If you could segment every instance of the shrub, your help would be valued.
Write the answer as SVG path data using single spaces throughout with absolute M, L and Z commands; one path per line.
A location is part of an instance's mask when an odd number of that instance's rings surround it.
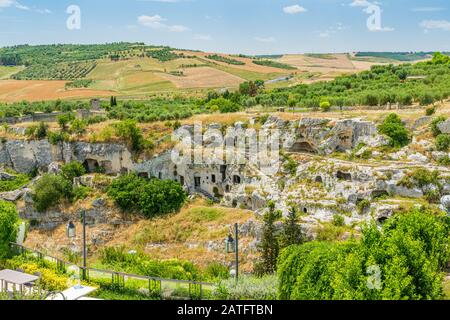
M 17 234 L 19 222 L 19 218 L 16 207 L 12 204 L 4 201 L 0 201 L 0 260 L 4 259 L 9 253 L 10 242 L 15 242 Z
M 84 167 L 81 163 L 76 161 L 69 162 L 71 163 L 66 164 L 61 167 L 61 176 L 65 178 L 67 180 L 71 182 L 72 182 L 74 178 L 82 176 L 86 173 L 86 169 Z
M 216 299 L 223 300 L 276 300 L 277 296 L 277 289 L 278 283 L 276 275 L 268 275 L 260 278 L 252 276 L 240 276 L 237 285 L 234 279 L 232 279 L 221 281 L 213 294 Z
M 61 176 L 57 175 L 45 174 L 38 180 L 34 186 L 33 191 L 33 199 L 35 208 L 40 212 L 42 212 L 60 203 L 63 198 L 70 199 L 72 195 L 72 184 Z
M 438 215 L 431 211 L 415 209 L 411 212 L 395 216 L 387 221 L 379 230 L 375 223 L 363 227 L 361 240 L 352 240 L 342 243 L 331 243 L 313 242 L 298 246 L 291 246 L 284 250 L 280 256 L 278 268 L 279 282 L 279 299 L 322 300 L 347 300 L 356 299 L 363 300 L 438 299 L 442 298 L 442 285 L 443 271 L 450 256 L 449 240 L 450 221 L 444 214 Z M 378 291 L 367 285 L 374 284 L 373 275 L 379 269 Z
M 332 222 L 334 226 L 341 227 L 345 225 L 345 220 L 343 216 L 338 214 L 334 214 L 333 217 L 333 222 Z
M 181 186 L 178 182 L 155 179 L 148 180 L 139 177 L 134 174 L 122 176 L 114 180 L 108 188 L 108 194 L 116 203 L 120 207 L 124 210 L 138 211 L 148 218 L 153 216 L 175 212 L 181 208 L 186 199 L 186 194 Z
M 358 214 L 359 213 L 360 215 L 364 214 L 367 209 L 371 207 L 371 204 L 369 200 L 365 199 L 362 200 L 357 203 Z
M 61 132 L 54 133 L 56 132 L 48 132 L 48 137 L 49 143 L 53 145 L 57 145 L 59 143 L 69 141 L 69 135 L 65 132 L 61 131 Z
M 436 147 L 438 151 L 448 151 L 448 150 L 450 146 L 450 135 L 446 134 L 439 134 L 436 138 Z
M 140 129 L 137 126 L 136 121 L 130 120 L 126 120 L 121 122 L 114 125 L 115 132 L 117 136 L 127 142 L 132 151 L 138 152 L 143 150 L 145 147 L 145 140 Z
M 433 116 L 431 115 L 435 114 L 436 111 L 436 107 L 435 106 L 431 106 L 431 107 L 426 108 L 426 116 Z
M 323 112 L 327 112 L 330 111 L 331 107 L 331 105 L 329 101 L 323 101 L 320 103 L 320 107 Z
M 438 135 L 442 134 L 441 130 L 438 127 L 439 124 L 447 120 L 447 118 L 443 116 L 439 116 L 432 121 L 430 125 L 430 128 L 432 132 L 433 136 L 437 137 Z
M 17 174 L 10 180 L 0 180 L 0 192 L 6 192 L 13 191 L 19 189 L 23 187 L 30 182 L 30 178 L 28 175 L 22 174 Z
M 227 267 L 221 263 L 215 262 L 213 262 L 208 265 L 205 271 L 205 275 L 208 280 L 220 280 L 227 279 L 231 276 Z
M 408 144 L 410 140 L 408 132 L 398 115 L 394 113 L 390 114 L 378 128 L 381 133 L 389 137 L 391 141 L 391 146 L 396 147 L 402 147 Z
M 88 125 L 86 121 L 81 119 L 75 119 L 74 121 L 73 119 L 71 126 L 70 131 L 75 134 L 79 136 L 83 135 L 86 132 L 87 126 Z

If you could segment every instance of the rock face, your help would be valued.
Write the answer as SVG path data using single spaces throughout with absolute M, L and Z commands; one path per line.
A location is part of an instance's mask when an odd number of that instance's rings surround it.
M 125 146 L 118 144 L 91 144 L 83 142 L 62 143 L 55 145 L 51 145 L 47 140 L 31 141 L 12 140 L 0 144 L 0 163 L 7 167 L 9 167 L 20 173 L 29 173 L 36 169 L 44 171 L 48 171 L 49 167 L 53 169 L 52 163 L 57 162 L 68 162 L 76 160 L 84 164 L 89 171 L 93 171 L 99 167 L 103 168 L 107 173 L 118 173 L 132 168 L 131 154 Z
M 324 154 L 330 154 L 336 151 L 345 151 L 355 148 L 358 144 L 363 143 L 371 147 L 376 147 L 385 145 L 389 142 L 384 137 L 378 134 L 377 129 L 374 123 L 357 119 L 349 119 L 333 122 L 327 119 L 318 119 L 304 118 L 299 121 L 295 128 L 295 139 L 291 142 L 290 151 L 295 152 L 306 152 Z M 273 119 L 266 127 L 279 127 L 281 124 Z M 288 126 L 284 121 L 281 125 L 285 127 Z

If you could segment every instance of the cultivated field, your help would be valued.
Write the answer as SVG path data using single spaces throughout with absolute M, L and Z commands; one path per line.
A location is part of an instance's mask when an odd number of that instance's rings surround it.
M 185 89 L 190 88 L 212 88 L 235 87 L 246 80 L 230 74 L 223 71 L 219 70 L 209 67 L 198 67 L 196 68 L 189 68 L 184 71 L 184 76 L 176 76 L 168 74 L 158 74 L 162 77 L 174 83 L 177 88 L 181 88 Z
M 67 81 L 51 81 L 29 80 L 0 80 L 0 101 L 7 102 L 15 102 L 24 100 L 35 101 L 65 99 L 76 98 L 85 98 L 106 96 L 110 96 L 115 93 L 112 91 L 104 90 L 82 89 L 76 89 L 66 90 L 65 85 Z

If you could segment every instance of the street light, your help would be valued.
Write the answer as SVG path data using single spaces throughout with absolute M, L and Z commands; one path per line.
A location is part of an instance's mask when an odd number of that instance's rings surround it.
M 226 247 L 226 254 L 235 253 L 235 269 L 234 269 L 230 271 L 230 275 L 235 277 L 237 283 L 238 279 L 239 256 L 238 253 L 239 253 L 238 246 L 239 237 L 238 232 L 238 224 L 236 223 L 234 227 L 235 229 L 235 236 L 234 240 L 233 237 L 230 233 L 225 241 Z
M 86 280 L 87 255 L 86 244 L 86 213 L 84 209 L 81 213 L 82 218 L 83 234 L 83 267 L 82 276 L 83 280 Z M 76 228 L 73 222 L 71 221 L 67 224 L 66 229 L 67 235 L 69 239 L 74 239 L 76 236 Z

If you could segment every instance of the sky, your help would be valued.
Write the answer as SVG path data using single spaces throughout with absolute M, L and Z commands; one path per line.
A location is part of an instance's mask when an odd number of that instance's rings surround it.
M 212 52 L 254 54 L 312 53 L 330 53 L 362 51 L 450 51 L 450 1 L 446 0 L 68 0 L 0 0 L 0 46 L 23 44 L 80 43 L 99 43 L 123 41 L 136 42 Z

